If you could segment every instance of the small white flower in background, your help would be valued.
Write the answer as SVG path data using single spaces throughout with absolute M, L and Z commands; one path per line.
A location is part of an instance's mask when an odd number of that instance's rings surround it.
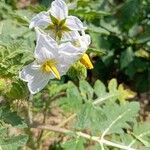
M 67 32 L 76 31 L 81 31 L 86 29 L 83 25 L 83 23 L 77 17 L 73 16 L 68 16 L 68 8 L 66 4 L 63 0 L 56 0 L 52 2 L 51 7 L 47 12 L 42 12 L 38 14 L 32 19 L 29 27 L 31 28 L 39 26 L 43 26 L 51 31 L 52 36 L 56 38 L 57 36 L 60 40 L 63 36 L 64 35 L 69 33 Z
M 51 79 L 55 78 L 60 79 L 60 77 L 66 73 L 72 64 L 73 64 L 80 58 L 82 53 L 71 44 L 70 42 L 64 43 L 58 46 L 56 42 L 49 36 L 43 33 L 38 29 L 36 29 L 37 37 L 37 44 L 34 55 L 35 59 L 36 60 L 32 63 L 24 67 L 22 71 L 20 73 L 20 78 L 24 81 L 28 82 L 28 87 L 30 92 L 33 94 L 37 93 L 45 87 L 49 81 Z

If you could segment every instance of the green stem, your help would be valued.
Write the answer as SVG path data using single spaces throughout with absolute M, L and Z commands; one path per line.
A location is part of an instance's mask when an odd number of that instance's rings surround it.
M 74 136 L 74 135 L 85 138 L 86 139 L 94 141 L 99 143 L 100 144 L 105 144 L 105 145 L 114 147 L 119 148 L 125 150 L 135 150 L 134 148 L 130 148 L 127 146 L 120 144 L 109 141 L 104 139 L 100 139 L 100 138 L 96 136 L 92 136 L 88 134 L 81 132 L 76 132 L 62 128 L 56 127 L 58 126 L 44 125 L 41 125 L 37 126 L 33 126 L 33 128 L 36 128 L 45 130 L 49 130 L 54 132 L 58 132 L 60 133 L 72 135 Z
M 34 95 L 30 94 L 28 102 L 28 121 L 29 125 L 33 124 L 33 119 L 32 108 L 33 96 Z

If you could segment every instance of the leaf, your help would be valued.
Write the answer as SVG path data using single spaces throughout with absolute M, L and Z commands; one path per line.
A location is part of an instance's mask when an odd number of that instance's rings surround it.
M 3 25 L 4 24 L 0 22 L 0 34 L 2 34 Z
M 8 138 L 4 138 L 4 137 L 0 139 L 0 149 L 3 150 L 19 150 L 17 149 L 25 145 L 28 139 L 29 138 L 25 135 L 20 135 L 18 136 Z
M 106 94 L 106 88 L 104 84 L 99 80 L 97 80 L 94 85 L 94 91 L 97 96 L 100 97 Z
M 82 106 L 80 111 L 77 115 L 77 121 L 76 125 L 77 129 L 89 129 L 93 131 L 91 132 L 95 132 L 98 131 L 99 127 L 99 124 L 104 121 L 105 117 L 101 109 L 101 108 L 93 106 L 93 104 L 89 103 L 87 103 Z
M 111 79 L 108 84 L 108 88 L 110 93 L 113 93 L 117 91 L 117 85 L 118 87 L 117 80 L 115 79 Z
M 120 101 L 121 102 L 123 102 L 127 99 L 134 98 L 135 96 L 137 94 L 129 89 L 124 89 L 123 84 L 120 84 L 118 88 L 119 95 L 118 98 Z
M 29 5 L 29 7 L 28 7 L 30 11 L 32 11 L 34 13 L 39 13 L 43 11 L 47 11 L 46 7 L 42 5 Z
M 95 53 L 99 56 L 105 55 L 106 53 L 107 52 L 101 49 L 92 48 L 88 48 L 87 53 Z
M 62 145 L 63 149 L 66 150 L 84 150 L 84 146 L 85 140 L 83 138 L 80 138 L 76 139 L 68 141 Z
M 147 67 L 147 63 L 146 63 L 140 59 L 139 58 L 135 58 L 130 64 L 130 66 L 129 64 L 127 68 L 125 68 L 125 74 L 129 76 L 131 80 L 132 79 L 135 79 L 136 75 L 137 77 L 137 72 L 142 72 L 146 71 L 148 66 Z M 136 81 L 138 81 L 137 79 Z
M 14 127 L 20 128 L 24 128 L 27 127 L 27 126 L 24 121 L 20 116 L 18 116 L 16 112 L 13 112 L 9 109 L 11 108 L 6 107 L 2 107 L 1 105 L 0 110 L 0 120 L 4 122 L 5 123 L 10 124 Z
M 49 93 L 49 97 L 55 96 L 59 94 L 61 92 L 66 90 L 68 86 L 67 84 L 58 84 L 51 82 L 50 86 L 49 84 L 48 87 Z
M 99 34 L 110 35 L 110 32 L 107 30 L 101 27 L 95 27 L 97 26 L 90 25 L 88 28 L 89 32 L 94 33 L 92 32 Z
M 144 50 L 145 49 L 141 49 L 137 51 L 136 50 L 135 55 L 136 57 L 149 58 L 150 58 L 150 53 Z
M 133 52 L 132 47 L 128 47 L 125 51 L 121 53 L 120 62 L 120 68 L 123 69 L 126 67 L 128 67 L 128 66 L 133 60 L 134 53 Z
M 68 82 L 68 87 L 66 93 L 67 91 L 67 97 L 65 97 L 61 100 L 63 101 L 60 101 L 60 105 L 63 109 L 73 112 L 71 111 L 75 112 L 79 111 L 82 104 L 82 98 L 78 89 L 72 82 Z
M 135 84 L 137 85 L 135 85 L 137 90 L 140 92 L 145 92 L 150 90 L 150 83 L 149 85 L 150 81 L 150 70 L 146 70 L 142 73 L 140 73 L 135 76 L 135 82 L 136 80 Z
M 11 84 L 7 84 L 7 88 L 5 89 L 5 93 L 3 93 L 6 97 L 8 100 L 12 100 L 21 99 L 26 97 L 28 93 L 28 90 L 24 83 L 24 82 L 21 81 L 16 79 L 17 80 L 11 81 Z
M 90 84 L 86 81 L 85 80 L 81 80 L 79 83 L 79 88 L 81 93 L 81 97 L 82 96 L 84 100 L 92 100 L 93 96 L 93 89 Z
M 127 0 L 119 10 L 119 23 L 121 23 L 121 25 L 124 29 L 129 30 L 138 20 L 140 16 L 140 11 L 141 1 L 139 0 Z
M 133 133 L 132 133 L 134 137 L 134 140 L 129 144 L 134 145 L 135 145 L 136 148 L 136 144 L 140 142 L 145 146 L 150 148 L 150 127 L 148 123 L 141 123 L 139 124 L 135 124 L 135 126 L 133 128 Z
M 21 15 L 17 13 L 13 14 L 15 13 L 13 13 L 11 14 L 12 18 L 16 19 L 17 22 L 20 22 L 18 23 L 27 27 L 29 26 L 29 22 L 30 22 L 28 18 L 26 16 L 22 15 Z
M 91 146 L 87 149 L 90 150 L 101 150 L 100 144 L 96 144 Z
M 138 34 L 140 35 L 136 37 L 135 43 L 138 44 L 143 44 L 149 41 L 150 39 L 150 35 L 149 37 L 150 31 L 150 25 L 145 25 L 147 26 L 142 26 L 143 28 L 143 32 L 140 33 L 142 34 Z
M 120 134 L 123 133 L 123 128 L 127 129 L 128 128 L 132 128 L 129 125 L 130 122 L 134 123 L 135 120 L 137 115 L 138 115 L 139 108 L 139 103 L 135 102 L 132 102 L 128 103 L 120 105 L 113 103 L 115 104 L 110 103 L 106 103 L 106 105 L 104 106 L 102 111 L 103 113 L 107 118 L 107 120 L 100 123 L 99 125 L 99 129 L 100 129 L 102 133 L 107 132 L 104 134 L 108 135 L 109 134 L 116 133 Z
M 129 133 L 122 133 L 121 135 L 120 133 L 120 137 L 121 143 L 123 143 L 125 145 L 129 145 L 132 140 L 134 139 L 132 135 Z M 116 141 L 118 140 L 116 137 L 115 135 L 113 140 Z
M 48 7 L 52 1 L 53 0 L 46 1 L 48 0 L 40 0 L 40 4 L 41 4 L 46 7 Z
M 118 24 L 117 20 L 113 19 L 110 18 L 109 20 L 101 19 L 100 22 L 100 26 L 106 30 L 112 34 L 109 35 L 112 35 L 113 32 L 115 34 L 118 35 L 119 38 L 119 35 L 121 32 L 119 27 Z

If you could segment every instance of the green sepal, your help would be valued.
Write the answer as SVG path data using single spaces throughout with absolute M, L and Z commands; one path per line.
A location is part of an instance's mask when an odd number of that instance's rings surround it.
M 60 21 L 59 24 L 60 28 L 62 25 L 63 27 L 66 21 L 66 19 L 64 19 Z
M 51 25 L 47 25 L 49 26 L 44 29 L 46 30 L 54 30 L 55 26 L 53 24 L 49 24 Z
M 68 28 L 68 27 L 64 25 L 64 26 L 61 27 L 62 31 L 68 32 L 72 30 Z
M 59 20 L 50 14 L 50 16 L 51 20 L 54 25 L 58 25 L 59 24 Z

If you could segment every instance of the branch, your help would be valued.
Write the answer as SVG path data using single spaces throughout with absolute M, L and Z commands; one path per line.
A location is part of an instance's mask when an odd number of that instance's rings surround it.
M 78 114 L 73 113 L 75 114 L 73 114 L 68 118 L 58 125 L 58 127 L 62 127 L 66 124 L 71 120 L 75 118 L 77 115 Z
M 100 138 L 96 136 L 92 136 L 88 134 L 81 132 L 75 132 L 67 129 L 56 127 L 58 126 L 44 125 L 33 125 L 32 128 L 42 129 L 45 130 L 49 130 L 54 132 L 58 132 L 60 133 L 74 135 L 82 137 L 87 139 L 90 140 L 97 142 L 100 144 L 104 144 L 110 146 L 115 147 L 126 150 L 136 150 L 132 148 L 130 148 L 127 146 L 122 145 L 115 143 L 112 142 L 104 139 L 98 139 Z
M 28 104 L 28 121 L 30 125 L 31 123 L 32 125 L 33 121 L 32 108 L 33 96 L 32 94 L 29 95 Z

